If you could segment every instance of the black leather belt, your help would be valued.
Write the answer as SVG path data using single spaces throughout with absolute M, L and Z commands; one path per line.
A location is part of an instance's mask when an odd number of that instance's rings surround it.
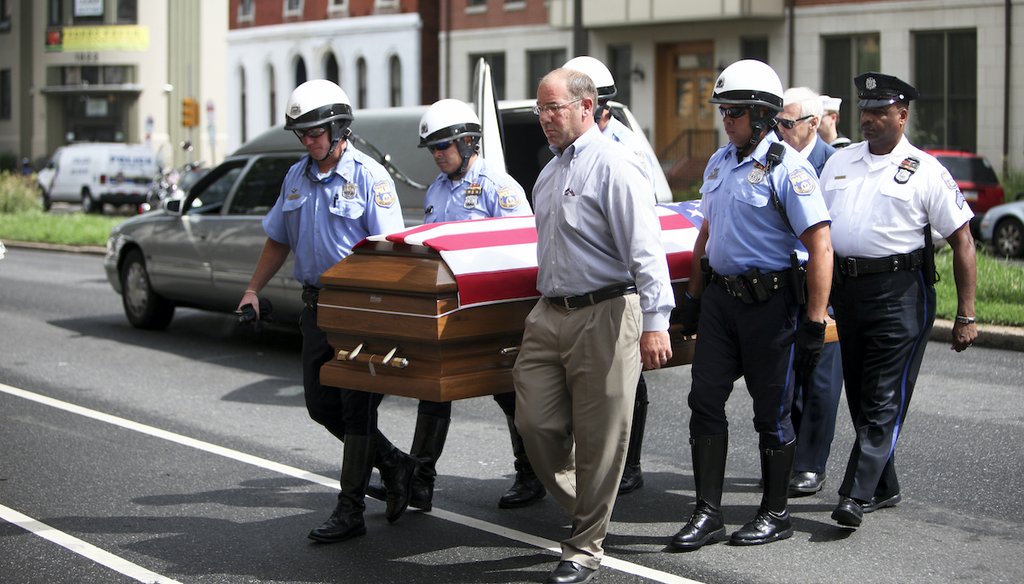
M 558 305 L 570 310 L 595 305 L 606 300 L 637 293 L 636 285 L 632 284 L 625 284 L 606 287 L 588 294 L 576 296 L 554 297 L 545 297 L 550 303 Z
M 313 310 L 317 310 L 318 299 L 320 291 L 320 289 L 312 286 L 303 286 L 301 298 L 305 306 Z
M 920 269 L 923 264 L 924 249 L 904 254 L 897 254 L 880 258 L 859 258 L 853 257 L 837 258 L 836 268 L 843 276 L 854 277 L 902 271 L 911 271 Z
M 790 283 L 790 274 L 788 270 L 764 273 L 752 269 L 749 273 L 733 276 L 724 276 L 712 271 L 711 281 L 722 288 L 731 296 L 749 304 L 763 302 L 771 297 L 774 292 Z

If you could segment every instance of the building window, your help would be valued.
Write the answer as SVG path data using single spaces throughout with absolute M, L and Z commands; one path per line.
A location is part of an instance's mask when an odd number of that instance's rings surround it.
M 487 0 L 467 0 L 465 12 L 469 14 L 477 14 L 481 13 L 486 12 L 487 6 Z
M 742 38 L 740 42 L 740 51 L 741 59 L 751 59 L 760 61 L 766 63 L 768 62 L 768 38 Z
M 301 56 L 296 59 L 294 74 L 294 88 L 306 82 L 308 78 L 307 71 L 304 60 Z
M 8 0 L 0 0 L 0 32 L 6 32 L 11 30 L 11 2 Z
M 339 79 L 339 68 L 338 63 L 333 53 L 328 53 L 325 58 L 324 69 L 324 77 L 329 80 L 337 84 L 340 84 Z
M 0 119 L 9 121 L 12 117 L 12 92 L 11 69 L 2 69 L 0 72 Z
M 344 17 L 349 15 L 349 0 L 330 0 L 328 7 L 328 16 L 333 17 Z
M 537 90 L 540 79 L 549 72 L 562 66 L 566 61 L 566 51 L 563 47 L 562 49 L 551 49 L 527 51 L 528 75 L 525 95 L 530 96 L 536 95 Z M 492 75 L 493 73 L 493 63 L 492 65 Z
M 287 18 L 290 17 L 301 17 L 303 10 L 303 0 L 284 0 L 283 11 L 283 16 Z
M 356 64 L 357 72 L 357 97 L 356 106 L 359 110 L 367 107 L 367 73 L 366 62 L 363 57 L 359 57 Z
M 117 24 L 137 24 L 138 20 L 137 4 L 137 0 L 118 0 L 117 5 Z
M 628 105 L 631 103 L 631 91 L 633 70 L 631 45 L 610 45 L 608 49 L 608 60 L 607 64 L 615 82 L 617 91 L 615 100 Z M 637 71 L 639 80 L 643 80 L 643 73 L 638 67 Z
M 267 72 L 267 85 L 269 89 L 268 97 L 269 103 L 268 111 L 269 113 L 269 124 L 272 126 L 278 123 L 276 111 L 276 76 L 272 65 L 268 65 Z
M 838 132 L 855 141 L 860 141 L 859 118 L 857 107 L 857 95 L 853 80 L 856 75 L 868 71 L 878 71 L 880 67 L 880 43 L 878 34 L 824 38 L 824 66 L 821 93 L 842 99 L 838 125 Z
M 72 18 L 74 24 L 102 24 L 104 20 L 104 4 L 106 3 L 101 0 L 77 0 L 73 1 Z
M 504 5 L 504 10 L 508 11 L 525 10 L 526 6 L 526 0 L 505 0 Z
M 246 77 L 244 68 L 239 68 L 239 85 L 240 89 L 239 98 L 239 113 L 241 132 L 241 143 L 247 142 L 247 100 Z
M 398 13 L 400 8 L 400 4 L 398 0 L 375 0 L 374 4 L 375 6 L 375 14 L 391 14 Z
M 490 65 L 492 82 L 494 86 L 497 99 L 505 99 L 506 95 L 506 84 L 505 79 L 506 75 L 505 58 L 505 53 L 478 53 L 469 55 L 469 71 L 474 71 L 478 60 L 482 58 Z M 473 86 L 474 80 L 471 74 L 469 81 L 469 86 L 467 94 L 472 102 Z M 535 95 L 536 91 L 535 86 L 527 95 Z
M 397 55 L 393 55 L 390 59 L 389 65 L 390 79 L 390 107 L 402 106 L 402 94 L 401 63 Z
M 920 98 L 913 103 L 914 114 L 911 118 L 911 142 L 924 147 L 929 146 L 971 151 L 975 151 L 977 146 L 977 39 L 975 30 L 963 31 L 939 31 L 919 32 L 914 34 L 914 85 L 920 93 Z
M 48 0 L 48 16 L 47 25 L 53 27 L 62 26 L 64 22 L 63 15 L 63 0 Z
M 255 14 L 254 0 L 240 0 L 238 7 L 237 20 L 240 22 L 254 22 L 254 12 Z

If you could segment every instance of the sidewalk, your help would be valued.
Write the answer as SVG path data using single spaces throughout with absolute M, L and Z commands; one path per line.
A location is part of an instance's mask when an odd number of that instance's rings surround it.
M 1024 328 L 994 325 L 978 324 L 979 335 L 974 345 L 980 347 L 992 348 L 1024 352 Z M 107 252 L 104 247 L 94 246 L 70 246 L 28 242 L 7 241 L 8 253 L 11 248 L 23 248 L 49 250 L 103 255 Z M 951 342 L 952 321 L 936 319 L 930 338 L 934 341 L 947 343 Z

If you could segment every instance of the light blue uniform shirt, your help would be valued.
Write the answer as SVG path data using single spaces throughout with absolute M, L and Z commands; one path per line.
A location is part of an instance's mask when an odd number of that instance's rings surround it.
M 640 137 L 634 132 L 614 117 L 611 117 L 609 123 L 602 132 L 606 136 L 620 143 L 634 154 L 649 180 L 652 199 L 657 202 L 656 186 L 654 173 L 657 168 L 660 172 L 660 164 L 648 150 Z
M 710 229 L 706 250 L 711 267 L 720 274 L 728 276 L 741 274 L 754 267 L 766 273 L 790 268 L 790 255 L 795 250 L 801 263 L 808 259 L 807 251 L 797 237 L 785 225 L 778 210 L 771 203 L 768 180 L 772 181 L 795 233 L 800 236 L 808 227 L 830 220 L 814 168 L 800 153 L 786 144 L 786 154 L 768 178 L 764 172 L 765 157 L 771 144 L 781 141 L 770 132 L 743 161 L 736 161 L 736 147 L 731 143 L 719 149 L 712 155 L 706 168 L 702 188 L 702 211 Z
M 468 169 L 465 176 L 453 183 L 445 173 L 440 173 L 428 188 L 425 197 L 425 223 L 429 223 L 532 214 L 532 210 L 526 198 L 523 188 L 509 174 L 488 167 L 484 158 L 478 157 Z
M 605 137 L 595 125 L 561 152 L 554 148 L 555 157 L 541 171 L 533 190 L 538 236 L 538 290 L 545 296 L 572 296 L 586 294 L 612 285 L 635 283 L 644 320 L 644 331 L 666 331 L 674 301 L 658 218 L 647 187 L 648 181 L 635 157 L 621 145 Z
M 283 182 L 281 195 L 262 221 L 264 229 L 270 239 L 290 246 L 294 256 L 294 278 L 305 286 L 321 287 L 320 275 L 350 253 L 354 245 L 369 235 L 398 231 L 404 228 L 403 216 L 393 181 L 384 167 L 348 144 L 337 166 L 324 175 L 318 175 L 316 164 L 307 155 L 290 168 Z

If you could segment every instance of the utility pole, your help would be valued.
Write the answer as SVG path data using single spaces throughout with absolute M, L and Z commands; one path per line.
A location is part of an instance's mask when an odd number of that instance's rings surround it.
M 589 51 L 587 34 L 583 24 L 582 12 L 583 8 L 583 0 L 573 0 L 573 56 L 578 56 L 587 55 Z

